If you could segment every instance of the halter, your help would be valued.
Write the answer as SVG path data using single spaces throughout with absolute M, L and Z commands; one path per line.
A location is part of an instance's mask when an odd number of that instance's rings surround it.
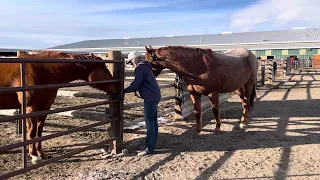
M 155 60 L 157 57 L 154 50 L 153 52 L 152 50 L 152 53 L 150 57 L 151 61 L 151 62 L 155 62 Z

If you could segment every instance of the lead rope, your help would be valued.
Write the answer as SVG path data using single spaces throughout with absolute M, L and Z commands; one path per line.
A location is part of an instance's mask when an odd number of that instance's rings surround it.
M 185 101 L 184 86 L 185 88 L 186 84 L 184 80 L 182 75 L 177 75 L 175 78 L 174 85 L 176 89 L 178 89 L 177 93 L 177 97 L 181 99 L 183 105 Z

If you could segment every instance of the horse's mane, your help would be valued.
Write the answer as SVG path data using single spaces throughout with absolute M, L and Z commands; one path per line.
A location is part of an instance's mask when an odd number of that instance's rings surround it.
M 169 52 L 169 56 L 174 56 L 174 54 L 178 53 L 180 58 L 182 57 L 202 58 L 203 55 L 207 55 L 211 57 L 212 57 L 213 60 L 216 59 L 227 56 L 242 57 L 247 57 L 251 55 L 253 53 L 248 50 L 248 49 L 240 47 L 238 48 L 233 48 L 229 50 L 222 54 L 219 54 L 215 52 L 210 49 L 200 48 L 184 46 L 168 46 L 166 47 Z M 170 51 L 176 52 L 171 54 Z
M 182 46 L 168 46 L 166 47 L 170 53 L 170 51 L 173 51 L 180 54 L 180 58 L 181 56 L 186 57 L 201 57 L 205 54 L 212 56 L 213 55 L 213 51 L 210 49 L 198 48 L 194 47 Z
M 190 56 L 197 56 L 201 55 L 202 56 L 204 54 L 210 54 L 210 55 L 214 52 L 210 49 L 198 48 L 194 47 L 184 46 L 167 46 L 167 47 L 170 53 L 170 51 L 173 51 L 177 52 Z
M 56 51 L 33 51 L 34 54 L 28 54 L 28 53 L 23 51 L 19 51 L 17 56 L 19 57 L 17 58 L 59 58 L 76 59 L 102 59 L 101 57 L 97 56 L 93 55 L 95 54 L 90 53 L 90 55 L 76 54 L 71 53 L 67 53 Z
M 166 47 L 170 50 L 179 51 L 185 51 L 189 53 L 205 53 L 212 52 L 212 50 L 210 49 L 200 48 L 185 46 L 168 46 Z

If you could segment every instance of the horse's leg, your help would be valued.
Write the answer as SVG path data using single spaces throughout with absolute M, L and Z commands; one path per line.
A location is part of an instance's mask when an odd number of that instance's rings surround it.
M 236 90 L 236 92 L 239 96 L 241 100 L 243 112 L 240 122 L 239 128 L 242 129 L 245 127 L 246 119 L 247 119 L 248 107 L 248 102 L 249 102 L 246 96 L 245 95 L 245 91 L 244 87 L 239 88 L 241 89 Z
M 216 125 L 215 132 L 221 132 L 220 128 L 221 126 L 220 114 L 219 105 L 219 93 L 214 92 L 209 95 L 209 97 L 212 107 L 213 112 L 215 116 L 216 121 Z
M 37 125 L 38 117 L 32 117 L 30 118 L 26 118 L 27 134 L 27 138 L 30 140 L 34 139 L 37 135 Z M 36 105 L 31 103 L 32 101 L 32 93 L 31 91 L 27 91 L 26 94 L 26 103 L 27 107 L 26 108 L 26 113 L 28 114 L 37 111 L 38 109 Z M 29 155 L 30 155 L 32 159 L 31 162 L 34 164 L 41 160 L 41 157 L 38 156 L 35 145 L 37 143 L 33 143 L 29 144 Z M 20 92 L 17 93 L 19 103 L 22 104 L 23 102 L 23 94 Z
M 45 120 L 48 117 L 46 116 L 40 116 L 38 117 L 37 126 L 37 132 L 36 137 L 42 137 L 43 128 Z M 41 143 L 41 141 L 36 143 L 36 148 L 38 156 L 39 156 L 43 159 L 47 158 L 46 157 L 44 152 L 43 154 Z
M 50 110 L 51 107 L 55 100 L 57 92 L 57 90 L 53 90 L 51 91 L 47 91 L 47 101 L 46 105 L 43 105 L 38 109 L 42 111 L 46 110 Z M 36 137 L 42 137 L 43 127 L 44 127 L 44 123 L 47 117 L 47 115 L 43 115 L 38 117 L 37 126 L 37 132 Z M 43 159 L 45 159 L 47 158 L 45 154 L 42 149 L 41 141 L 36 143 L 36 148 L 38 156 L 39 156 Z
M 243 103 L 244 105 L 244 111 L 243 115 L 244 114 L 242 118 L 241 117 L 241 121 L 240 128 L 245 128 L 246 124 L 247 124 L 248 114 L 248 112 L 252 109 L 249 109 L 251 105 L 250 103 L 250 99 L 253 88 L 254 83 L 252 83 L 248 82 L 248 83 L 244 85 L 244 93 L 245 91 L 244 95 L 245 103 Z
M 202 128 L 201 110 L 201 95 L 193 92 L 190 92 L 190 97 L 194 105 L 194 112 L 196 119 L 196 133 L 199 134 L 201 132 Z
M 31 118 L 27 118 L 27 129 L 28 139 L 31 140 L 35 138 L 37 134 L 37 123 L 38 119 L 37 117 L 33 117 Z M 35 143 L 31 143 L 33 144 L 29 144 L 29 155 L 30 155 L 32 159 L 31 162 L 34 164 L 41 160 L 41 157 L 38 156 L 35 146 Z M 26 110 L 26 114 L 36 111 L 35 109 L 31 107 L 27 107 Z

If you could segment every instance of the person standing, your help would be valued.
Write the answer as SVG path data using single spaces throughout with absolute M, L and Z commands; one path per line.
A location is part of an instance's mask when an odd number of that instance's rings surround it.
M 128 54 L 128 63 L 131 63 L 135 68 L 134 75 L 135 77 L 132 83 L 128 87 L 124 89 L 124 93 L 136 92 L 138 90 L 141 97 L 144 101 L 144 113 L 147 132 L 146 139 L 145 138 L 146 147 L 143 151 L 138 153 L 138 156 L 143 156 L 154 152 L 156 148 L 158 136 L 158 121 L 157 117 L 158 111 L 158 105 L 161 98 L 161 94 L 159 86 L 153 73 L 151 64 L 147 61 L 141 59 L 141 54 L 137 51 L 133 51 Z
M 274 59 L 273 64 L 273 66 L 272 73 L 273 71 L 272 76 L 272 80 L 275 81 L 277 70 L 277 63 Z
M 312 68 L 312 61 L 311 57 L 308 58 L 309 68 Z

